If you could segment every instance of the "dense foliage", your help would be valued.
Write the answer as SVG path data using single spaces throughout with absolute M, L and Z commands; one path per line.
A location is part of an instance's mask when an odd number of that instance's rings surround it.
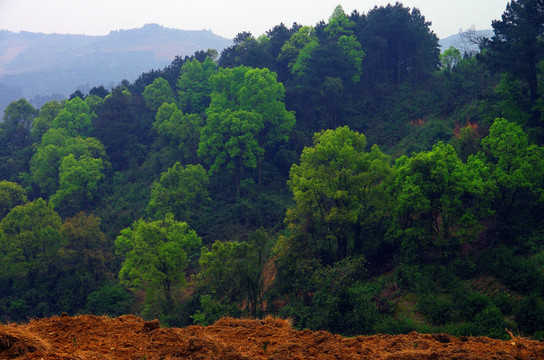
M 242 31 L 219 58 L 213 50 L 174 60 L 168 68 L 143 74 L 132 84 L 125 80 L 110 92 L 102 87 L 36 109 L 23 98 L 8 105 L 0 126 L 0 319 L 12 321 L 67 312 L 119 314 L 131 312 L 172 325 L 209 324 L 223 315 L 256 317 L 271 314 L 292 318 L 296 327 L 328 330 L 345 334 L 398 333 L 415 330 L 506 337 L 505 327 L 518 329 L 521 334 L 544 339 L 544 185 L 542 36 L 544 9 L 540 0 L 519 0 L 510 2 L 501 20 L 493 22 L 495 37 L 481 41 L 478 55 L 450 48 L 440 54 L 437 39 L 422 13 L 398 3 L 347 15 L 339 5 L 328 20 L 312 26 L 280 24 L 258 38 Z

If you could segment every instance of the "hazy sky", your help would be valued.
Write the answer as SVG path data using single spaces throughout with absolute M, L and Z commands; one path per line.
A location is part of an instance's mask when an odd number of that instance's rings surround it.
M 312 1 L 292 0 L 150 0 L 0 0 L 0 29 L 18 31 L 104 35 L 112 30 L 138 28 L 147 23 L 157 23 L 166 27 L 187 30 L 209 29 L 221 36 L 232 38 L 241 31 L 251 31 L 253 35 L 258 36 L 282 22 L 289 27 L 294 22 L 304 25 L 314 25 L 321 20 L 326 20 L 337 5 L 341 4 L 348 15 L 354 10 L 366 13 L 376 5 L 385 5 L 396 1 L 368 0 L 316 0 Z M 406 0 L 401 2 L 406 6 L 419 8 L 428 21 L 432 22 L 432 30 L 441 38 L 458 33 L 459 29 L 466 29 L 473 25 L 478 29 L 490 29 L 492 20 L 499 19 L 509 0 Z

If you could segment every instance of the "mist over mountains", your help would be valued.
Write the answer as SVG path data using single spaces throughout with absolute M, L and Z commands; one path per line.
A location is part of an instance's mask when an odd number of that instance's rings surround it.
M 220 53 L 222 49 L 232 44 L 231 40 L 216 35 L 209 30 L 192 31 L 171 29 L 154 24 L 149 24 L 137 29 L 113 31 L 105 36 L 50 34 L 23 32 L 16 33 L 0 29 L 0 112 L 12 101 L 25 97 L 38 106 L 53 98 L 64 98 L 77 89 L 87 91 L 94 86 L 103 85 L 108 88 L 117 84 L 124 79 L 133 81 L 143 72 L 164 67 L 171 63 L 175 56 L 183 56 L 190 55 L 199 50 L 215 49 Z

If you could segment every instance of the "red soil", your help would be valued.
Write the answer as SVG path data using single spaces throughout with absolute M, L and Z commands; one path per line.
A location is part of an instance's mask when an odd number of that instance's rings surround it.
M 496 340 L 484 337 L 458 337 L 442 334 L 429 335 L 414 333 L 396 336 L 388 335 L 361 336 L 354 338 L 346 338 L 323 331 L 312 332 L 308 330 L 298 331 L 292 329 L 288 321 L 271 318 L 260 320 L 238 320 L 225 317 L 209 327 L 191 326 L 184 328 L 162 328 L 157 321 L 146 322 L 136 316 L 126 315 L 114 319 L 101 316 L 54 317 L 47 319 L 34 320 L 27 324 L 0 325 L 0 359 L 41 359 L 45 360 L 72 359 L 132 359 L 136 360 L 167 359 L 275 359 L 398 359 L 402 360 L 415 359 L 544 359 L 544 343 L 518 338 L 507 341 Z

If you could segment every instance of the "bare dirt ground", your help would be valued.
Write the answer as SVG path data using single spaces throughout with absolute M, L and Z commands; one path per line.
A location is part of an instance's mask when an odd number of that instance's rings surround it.
M 429 359 L 495 359 L 499 360 L 518 359 L 544 359 L 544 343 L 517 338 L 507 341 L 496 340 L 484 337 L 458 337 L 442 334 L 423 334 L 413 333 L 398 336 L 386 335 L 363 336 L 348 338 L 322 331 L 293 330 L 288 321 L 271 318 L 260 320 L 243 320 L 224 318 L 209 327 L 193 326 L 182 328 L 162 328 L 157 321 L 146 322 L 135 316 L 128 315 L 115 318 L 96 316 L 57 317 L 34 320 L 27 324 L 0 325 L 0 359 L 41 359 L 45 360 L 70 359 L 132 359 L 136 360 L 167 359 L 267 359 L 271 360 L 290 359 Z

